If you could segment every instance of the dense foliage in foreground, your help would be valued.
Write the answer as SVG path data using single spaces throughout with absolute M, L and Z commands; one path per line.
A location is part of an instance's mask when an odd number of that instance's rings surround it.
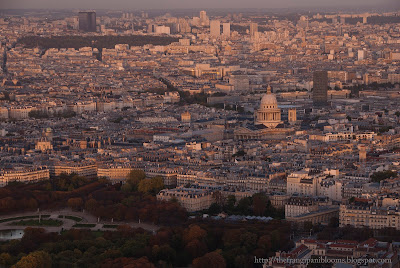
M 38 208 L 42 210 L 47 209 L 60 209 L 69 207 L 75 210 L 79 210 L 84 209 L 94 215 L 103 219 L 122 221 L 138 221 L 139 219 L 144 222 L 164 225 L 179 224 L 186 221 L 187 217 L 186 211 L 176 202 L 159 202 L 154 195 L 155 190 L 162 186 L 158 184 L 159 178 L 147 179 L 141 178 L 134 186 L 139 189 L 125 189 L 119 184 L 111 185 L 107 180 L 99 179 L 89 179 L 73 175 L 63 175 L 58 178 L 49 181 L 31 184 L 15 184 L 9 185 L 0 189 L 0 214 L 6 214 L 27 211 L 32 211 Z
M 267 224 L 263 223 L 246 223 L 198 222 L 179 227 L 166 227 L 161 229 L 154 235 L 147 232 L 142 229 L 133 229 L 128 226 L 120 226 L 117 231 L 95 232 L 74 229 L 61 234 L 51 233 L 46 233 L 43 229 L 27 228 L 23 239 L 0 243 L 0 265 L 17 265 L 14 267 L 27 267 L 25 263 L 30 263 L 31 267 L 183 267 L 191 264 L 195 267 L 252 267 L 255 255 L 262 257 L 270 256 L 277 250 L 288 250 L 292 245 L 289 239 L 290 227 L 287 223 L 273 221 Z
M 47 233 L 41 228 L 26 228 L 23 238 L 19 240 L 0 242 L 0 265 L 18 267 L 101 267 L 105 268 L 118 267 L 186 267 L 192 264 L 194 268 L 209 267 L 254 267 L 254 256 L 261 258 L 267 258 L 274 255 L 276 251 L 289 251 L 294 245 L 290 238 L 291 233 L 301 231 L 285 221 L 274 220 L 267 223 L 253 222 L 242 222 L 230 223 L 222 221 L 195 220 L 178 227 L 163 227 L 154 235 L 142 229 L 134 229 L 128 226 L 120 226 L 114 231 L 108 231 L 104 232 L 73 229 L 60 234 L 54 233 Z M 388 228 L 383 230 L 359 229 L 348 227 L 341 228 L 330 226 L 326 227 L 314 226 L 314 230 L 317 234 L 317 239 L 325 239 L 334 240 L 338 239 L 353 240 L 361 242 L 374 237 L 382 241 L 400 241 L 400 231 Z

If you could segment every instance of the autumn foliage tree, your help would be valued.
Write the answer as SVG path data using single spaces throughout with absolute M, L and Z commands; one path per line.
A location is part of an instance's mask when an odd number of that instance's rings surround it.
M 210 252 L 201 257 L 194 259 L 193 263 L 193 267 L 196 268 L 210 267 L 211 268 L 224 268 L 226 267 L 226 263 L 223 257 L 217 252 Z
M 215 203 L 219 205 L 219 206 L 223 206 L 225 203 L 225 199 L 221 192 L 220 191 L 217 191 L 213 192 L 212 196 L 215 201 Z
M 50 268 L 51 266 L 51 258 L 49 254 L 47 252 L 43 251 L 35 251 L 22 258 L 22 259 L 13 266 L 13 268 Z
M 146 178 L 146 175 L 144 171 L 142 170 L 138 170 L 134 169 L 133 171 L 132 169 L 128 175 L 126 183 L 130 185 L 136 189 L 139 183 L 140 182 Z
M 74 210 L 78 210 L 83 207 L 83 202 L 82 198 L 78 197 L 76 198 L 72 198 L 68 199 L 67 203 L 69 207 L 73 209 Z
M 161 227 L 155 234 L 140 228 L 134 228 L 128 225 L 122 225 L 113 231 L 105 231 L 100 235 L 89 230 L 75 229 L 68 230 L 60 234 L 47 232 L 40 228 L 26 228 L 25 233 L 22 239 L 3 242 L 0 246 L 0 264 L 5 262 L 7 266 L 14 265 L 18 267 L 48 267 L 49 260 L 46 256 L 51 256 L 51 263 L 52 267 L 169 267 L 225 267 L 252 267 L 254 263 L 254 256 L 265 258 L 272 255 L 277 250 L 289 251 L 293 245 L 289 238 L 291 231 L 291 225 L 285 222 L 271 220 L 267 223 L 255 222 L 242 222 L 230 223 L 222 221 L 194 220 L 184 224 L 167 227 Z M 34 266 L 38 263 L 43 263 L 44 266 Z
M 63 190 L 48 189 L 48 182 L 41 182 L 29 184 L 15 185 L 9 185 L 0 189 L 0 214 L 6 214 L 12 212 L 32 211 L 38 208 L 42 210 L 51 209 L 62 209 L 68 207 L 77 210 L 84 209 L 95 216 L 104 219 L 123 221 L 138 221 L 170 225 L 184 222 L 188 216 L 186 210 L 180 206 L 178 202 L 168 202 L 158 201 L 155 195 L 163 186 L 162 177 L 157 177 L 150 179 L 145 179 L 145 175 L 143 171 L 134 171 L 137 181 L 150 181 L 149 185 L 145 185 L 141 188 L 144 192 L 136 191 L 122 191 L 120 184 L 111 184 L 107 181 L 101 179 L 93 180 L 87 184 L 74 175 L 63 175 L 65 181 L 55 187 Z M 71 190 L 64 190 L 72 186 Z
M 1 265 L 5 267 L 6 267 L 10 266 L 13 262 L 13 257 L 8 253 L 3 252 L 3 253 L 0 254 L 0 267 Z
M 255 215 L 260 216 L 264 215 L 266 208 L 267 202 L 267 198 L 265 195 L 261 194 L 257 194 L 253 196 L 253 211 Z
M 203 240 L 206 236 L 207 232 L 199 226 L 197 225 L 192 225 L 187 229 L 185 230 L 183 236 L 185 244 L 186 243 L 188 243 L 195 239 L 199 240 Z
M 127 258 L 123 257 L 124 258 L 120 258 L 112 260 L 108 260 L 100 266 L 102 267 L 100 268 L 118 268 L 122 267 L 127 268 L 155 268 L 154 264 L 153 264 L 149 261 L 147 257 L 138 258 L 138 259 L 131 258 Z
M 156 194 L 161 190 L 164 188 L 163 178 L 159 176 L 155 177 L 154 178 L 141 180 L 138 184 L 138 190 L 143 193 L 147 193 Z
M 223 199 L 223 202 L 217 200 L 221 198 L 219 193 L 215 192 L 213 196 L 216 202 L 212 204 L 208 210 L 208 213 L 214 215 L 222 211 L 230 215 L 234 214 L 237 215 L 244 215 L 267 216 L 280 219 L 284 218 L 284 210 L 273 207 L 268 197 L 265 193 L 257 193 L 252 196 L 248 197 L 241 198 L 238 203 L 234 195 L 230 195 L 225 199 Z M 224 205 L 221 206 L 217 203 L 221 203 Z

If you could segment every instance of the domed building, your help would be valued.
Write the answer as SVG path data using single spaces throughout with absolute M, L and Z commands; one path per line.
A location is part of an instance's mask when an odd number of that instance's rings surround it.
M 263 125 L 269 128 L 276 128 L 278 125 L 283 123 L 283 121 L 281 121 L 281 111 L 278 107 L 278 105 L 276 97 L 271 91 L 271 87 L 269 86 L 268 85 L 267 92 L 261 99 L 260 108 L 255 112 L 254 117 L 255 121 L 255 125 Z
M 239 140 L 276 140 L 283 139 L 295 132 L 292 127 L 285 127 L 284 123 L 281 119 L 281 110 L 278 106 L 278 103 L 275 94 L 271 93 L 271 88 L 272 87 L 268 86 L 266 94 L 262 98 L 260 104 L 259 109 L 254 112 L 254 124 L 249 124 L 245 126 L 240 126 L 234 130 L 234 139 Z M 295 115 L 291 114 L 291 118 L 295 117 Z

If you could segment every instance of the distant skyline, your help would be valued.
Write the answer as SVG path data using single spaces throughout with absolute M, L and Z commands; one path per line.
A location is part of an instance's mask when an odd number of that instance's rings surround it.
M 245 0 L 222 0 L 218 1 L 212 0 L 204 0 L 200 1 L 190 0 L 103 0 L 2 0 L 0 4 L 0 9 L 126 9 L 130 10 L 137 9 L 178 9 L 197 8 L 201 9 L 222 8 L 232 9 L 233 8 L 314 8 L 357 8 L 374 7 L 382 9 L 386 7 L 391 8 L 400 9 L 400 0 L 338 0 L 334 1 L 330 0 Z

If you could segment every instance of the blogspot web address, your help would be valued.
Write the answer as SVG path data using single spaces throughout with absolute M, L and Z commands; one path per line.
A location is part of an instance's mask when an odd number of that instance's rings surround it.
M 333 258 L 321 257 L 305 259 L 287 258 L 279 257 L 261 258 L 257 258 L 255 255 L 254 259 L 254 263 L 259 264 L 266 264 L 270 263 L 279 264 L 285 264 L 289 265 L 300 264 L 304 265 L 313 264 L 331 264 L 340 263 L 360 265 L 377 264 L 383 264 L 390 263 L 393 261 L 390 259 L 364 258 L 356 258 L 352 257 L 342 258 Z

